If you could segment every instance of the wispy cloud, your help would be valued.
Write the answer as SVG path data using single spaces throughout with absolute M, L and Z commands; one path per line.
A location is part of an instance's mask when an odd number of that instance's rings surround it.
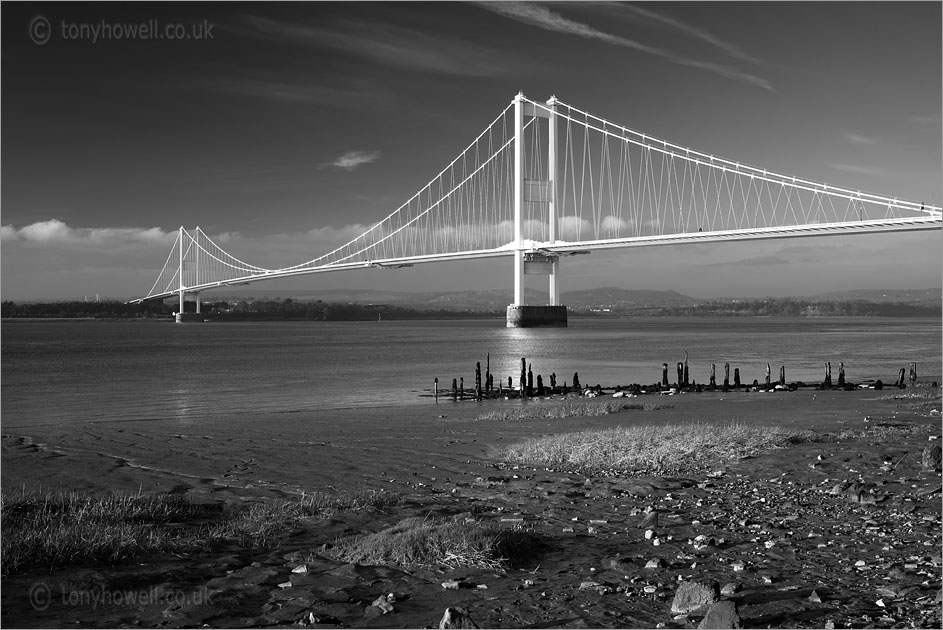
M 211 84 L 220 91 L 272 101 L 342 107 L 349 108 L 352 103 L 356 103 L 363 98 L 363 93 L 357 90 L 351 90 L 320 85 L 312 83 L 295 83 L 288 81 L 281 81 L 245 77 L 239 78 L 219 79 Z
M 735 46 L 720 39 L 707 31 L 680 21 L 670 16 L 646 9 L 629 3 L 619 5 L 620 9 L 627 10 L 649 19 L 663 23 L 720 49 L 732 57 L 758 64 L 759 60 Z
M 870 145 L 877 144 L 878 140 L 876 138 L 849 132 L 847 132 L 844 134 L 846 141 L 852 144 L 861 145 Z
M 828 163 L 827 166 L 845 172 L 854 174 L 885 177 L 888 173 L 883 169 L 858 165 L 841 163 Z
M 371 163 L 380 158 L 381 152 L 377 150 L 373 151 L 350 151 L 340 156 L 328 165 L 350 171 L 363 165 Z
M 383 66 L 426 73 L 483 77 L 502 76 L 515 72 L 514 63 L 489 48 L 470 42 L 396 25 L 347 20 L 336 20 L 326 25 L 311 25 L 291 23 L 246 14 L 242 19 L 247 28 L 247 34 L 277 41 L 282 45 L 286 43 L 327 48 Z
M 773 256 L 759 256 L 733 261 L 708 264 L 707 267 L 727 267 L 734 266 L 738 267 L 753 266 L 772 266 L 790 264 L 789 260 Z
M 644 44 L 635 40 L 603 31 L 584 23 L 567 18 L 539 4 L 525 1 L 517 2 L 486 2 L 476 3 L 481 7 L 519 22 L 554 32 L 581 37 L 631 49 L 648 54 L 661 57 L 679 65 L 701 69 L 732 79 L 746 82 L 769 91 L 773 91 L 772 85 L 765 79 L 730 66 L 691 59 L 668 50 Z
M 939 126 L 943 121 L 943 116 L 939 113 L 933 113 L 925 115 L 914 115 L 907 118 L 908 122 L 918 125 L 935 125 Z

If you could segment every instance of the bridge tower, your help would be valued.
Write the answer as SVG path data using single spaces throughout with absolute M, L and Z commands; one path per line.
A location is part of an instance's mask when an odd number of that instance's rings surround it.
M 507 327 L 567 326 L 567 306 L 559 304 L 559 255 L 543 251 L 524 241 L 524 203 L 546 206 L 549 233 L 547 238 L 552 245 L 557 239 L 556 181 L 557 161 L 556 97 L 551 97 L 545 106 L 525 102 L 522 92 L 514 98 L 514 181 L 513 200 L 514 222 L 514 302 L 508 306 L 506 315 Z M 548 119 L 547 150 L 547 176 L 545 180 L 524 178 L 524 128 L 525 116 Z M 523 303 L 523 284 L 524 274 L 549 275 L 549 305 L 528 305 Z
M 194 246 L 195 237 L 191 237 L 182 225 L 179 229 L 178 243 L 179 247 L 178 267 L 177 271 L 178 285 L 177 289 L 179 309 L 175 316 L 175 323 L 192 322 L 200 322 L 204 321 L 201 311 L 200 292 L 192 292 L 196 302 L 195 313 L 185 313 L 185 299 L 187 286 L 184 281 L 185 272 L 188 266 L 193 270 L 193 285 L 200 285 L 199 256 L 199 247 Z M 184 245 L 185 237 L 191 239 L 190 246 L 185 249 Z M 195 234 L 199 235 L 199 227 L 196 227 Z

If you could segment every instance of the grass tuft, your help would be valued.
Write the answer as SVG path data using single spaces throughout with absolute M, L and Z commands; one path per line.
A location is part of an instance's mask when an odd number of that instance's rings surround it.
M 385 509 L 401 500 L 400 495 L 370 492 L 327 494 L 308 494 L 296 499 L 265 502 L 225 508 L 220 504 L 197 504 L 178 494 L 94 494 L 70 492 L 22 492 L 0 495 L 0 552 L 2 559 L 0 573 L 7 575 L 35 567 L 43 568 L 92 561 L 114 562 L 144 555 L 191 552 L 203 548 L 208 541 L 233 540 L 244 546 L 266 546 L 276 536 L 304 518 L 327 518 L 338 512 Z
M 607 415 L 633 410 L 652 411 L 662 409 L 670 409 L 673 405 L 631 403 L 616 401 L 601 401 L 597 400 L 587 401 L 566 399 L 558 403 L 545 404 L 534 402 L 518 408 L 494 410 L 478 416 L 478 420 L 493 421 L 510 421 L 540 419 L 558 419 L 574 417 L 585 417 Z
M 720 425 L 700 423 L 656 426 L 619 427 L 598 431 L 559 434 L 529 439 L 509 445 L 495 452 L 495 456 L 507 462 L 564 469 L 591 475 L 610 474 L 665 475 L 690 474 L 704 471 L 719 464 L 768 450 L 817 439 L 812 432 L 787 430 L 778 427 L 750 425 L 739 423 Z
M 481 568 L 493 570 L 502 570 L 526 562 L 542 545 L 540 539 L 531 532 L 518 528 L 510 529 L 484 524 L 474 519 L 460 518 L 426 518 L 415 517 L 405 519 L 390 527 L 374 534 L 339 539 L 326 554 L 340 561 L 377 565 L 393 565 L 405 568 Z

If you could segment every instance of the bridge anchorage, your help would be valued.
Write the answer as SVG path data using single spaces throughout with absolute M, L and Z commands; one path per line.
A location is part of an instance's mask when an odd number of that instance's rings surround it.
M 940 207 L 815 182 L 746 165 L 649 136 L 587 113 L 554 98 L 538 103 L 519 94 L 474 141 L 415 195 L 355 239 L 320 257 L 288 267 L 269 269 L 245 263 L 222 249 L 198 227 L 189 231 L 181 227 L 171 252 L 147 295 L 135 301 L 175 297 L 180 301 L 177 321 L 200 320 L 200 292 L 278 278 L 363 268 L 389 269 L 450 260 L 509 257 L 513 260 L 514 300 L 507 308 L 507 327 L 567 326 L 567 312 L 559 293 L 561 260 L 566 257 L 615 248 L 943 229 L 943 212 Z M 548 277 L 547 304 L 524 304 L 524 279 L 528 274 Z M 196 297 L 196 313 L 184 313 L 185 295 Z

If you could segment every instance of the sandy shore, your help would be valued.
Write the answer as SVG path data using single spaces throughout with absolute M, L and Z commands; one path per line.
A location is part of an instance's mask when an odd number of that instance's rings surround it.
M 707 393 L 657 397 L 672 408 L 587 418 L 509 422 L 476 420 L 481 413 L 521 401 L 460 402 L 423 400 L 413 406 L 325 411 L 317 414 L 260 414 L 250 419 L 219 418 L 197 422 L 93 422 L 66 429 L 48 425 L 24 431 L 3 430 L 2 488 L 184 492 L 200 500 L 247 501 L 315 491 L 381 489 L 402 493 L 408 499 L 390 513 L 307 523 L 271 549 L 219 548 L 198 557 L 145 559 L 117 566 L 83 566 L 32 572 L 3 580 L 3 626 L 124 625 L 242 627 L 305 623 L 330 627 L 432 627 L 448 606 L 461 605 L 481 627 L 697 627 L 698 615 L 676 618 L 669 609 L 679 580 L 709 579 L 740 584 L 733 599 L 746 626 L 821 627 L 830 620 L 838 627 L 940 627 L 940 474 L 921 467 L 921 452 L 940 431 L 939 401 L 892 400 L 898 390 L 804 391 L 772 393 Z M 543 469 L 508 468 L 489 456 L 493 447 L 529 436 L 631 424 L 739 421 L 829 432 L 851 429 L 857 436 L 841 442 L 805 444 L 725 465 L 706 478 L 641 480 L 598 479 Z M 466 512 L 512 526 L 523 524 L 543 536 L 548 545 L 532 565 L 503 574 L 474 571 L 404 571 L 389 567 L 365 567 L 309 559 L 309 574 L 281 588 L 298 562 L 341 534 L 377 531 L 407 516 Z M 646 508 L 660 512 L 663 544 L 654 548 L 639 526 Z M 832 490 L 842 482 L 859 482 L 876 501 L 866 504 Z M 138 593 L 96 604 L 70 593 L 115 592 L 123 584 Z M 696 552 L 690 541 L 700 534 L 723 540 L 705 553 Z M 394 611 L 386 614 L 370 603 L 385 593 L 395 593 Z M 473 587 L 446 591 L 440 582 L 459 577 Z M 36 606 L 35 589 L 48 587 L 48 606 Z M 654 557 L 664 560 L 662 569 L 643 568 Z

